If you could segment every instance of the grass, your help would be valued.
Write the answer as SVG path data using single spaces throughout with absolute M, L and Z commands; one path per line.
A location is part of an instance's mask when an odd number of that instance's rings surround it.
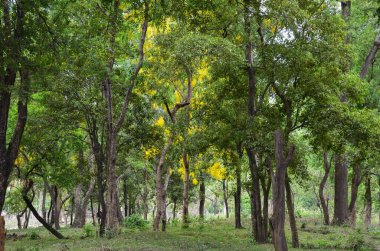
M 70 239 L 65 240 L 58 240 L 42 228 L 9 231 L 8 234 L 26 235 L 22 240 L 8 240 L 6 243 L 6 250 L 15 251 L 37 251 L 48 250 L 61 251 L 72 250 L 79 251 L 84 250 L 101 251 L 105 250 L 109 251 L 122 250 L 160 251 L 183 250 L 212 250 L 241 251 L 246 250 L 259 251 L 274 250 L 272 244 L 255 244 L 250 236 L 249 221 L 245 222 L 246 229 L 234 229 L 232 220 L 210 219 L 203 223 L 194 220 L 188 229 L 182 229 L 179 223 L 169 224 L 166 233 L 158 233 L 157 239 L 150 226 L 142 230 L 134 229 L 128 229 L 122 228 L 120 234 L 112 238 L 84 237 L 86 233 L 81 229 L 62 228 L 61 232 Z M 348 227 L 340 227 L 324 226 L 319 224 L 317 220 L 309 220 L 303 219 L 298 221 L 299 233 L 301 248 L 292 250 L 354 250 L 354 244 L 362 245 L 360 250 L 380 250 L 375 248 L 380 247 L 380 228 L 374 228 L 367 232 L 360 229 L 352 229 Z M 286 234 L 289 243 L 291 238 L 288 228 Z

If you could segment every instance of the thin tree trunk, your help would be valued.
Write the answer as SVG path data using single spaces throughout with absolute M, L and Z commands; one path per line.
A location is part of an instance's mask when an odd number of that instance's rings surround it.
M 199 217 L 202 219 L 204 219 L 204 208 L 206 195 L 205 192 L 205 187 L 204 174 L 202 170 L 201 171 L 200 176 L 200 180 L 199 185 L 200 183 L 199 192 Z
M 235 214 L 235 228 L 239 229 L 242 228 L 241 217 L 241 185 L 242 187 L 241 180 L 241 174 L 240 165 L 237 165 L 236 170 L 236 191 L 234 195 Z
M 144 168 L 144 183 L 143 200 L 143 207 L 144 213 L 143 211 L 144 216 L 144 220 L 147 220 L 148 218 L 148 213 L 149 209 L 148 204 L 148 177 L 148 172 L 146 168 Z
M 287 175 L 286 176 L 285 182 L 286 194 L 286 201 L 288 212 L 290 225 L 291 229 L 292 239 L 292 247 L 295 248 L 299 248 L 299 243 L 298 232 L 296 222 L 295 214 L 294 210 L 294 206 L 292 197 L 292 193 L 289 179 Z
M 367 177 L 366 176 L 365 187 L 365 226 L 367 230 L 368 230 L 371 224 L 372 209 L 372 205 L 371 186 L 371 177 L 369 173 Z
M 172 211 L 173 216 L 173 220 L 176 219 L 176 211 L 177 203 L 177 199 L 174 199 L 173 202 L 173 213 Z
M 348 190 L 347 175 L 348 177 L 347 170 L 347 164 L 346 157 L 341 154 L 335 154 L 335 185 L 334 208 L 334 215 L 332 223 L 335 225 L 341 225 L 347 222 L 348 218 Z
M 29 180 L 23 190 L 22 196 L 27 206 L 33 214 L 38 221 L 51 233 L 59 239 L 64 239 L 65 237 L 50 225 L 39 215 L 37 210 L 34 207 L 31 200 L 29 200 L 28 195 L 27 196 L 29 190 L 30 190 L 33 185 L 33 182 Z
M 184 173 L 183 193 L 183 210 L 182 215 L 183 225 L 181 225 L 185 228 L 189 227 L 189 193 L 190 185 L 189 174 L 190 176 L 189 163 L 188 154 L 184 151 L 183 153 Z
M 224 202 L 226 213 L 226 218 L 229 218 L 229 211 L 228 198 L 228 194 L 226 181 L 225 178 L 222 182 L 223 188 L 223 196 Z
M 47 190 L 46 183 L 44 183 L 44 187 L 42 193 L 42 197 L 41 210 L 42 218 L 46 221 L 46 194 Z
M 325 199 L 324 192 L 324 191 L 331 167 L 331 160 L 329 164 L 328 159 L 328 153 L 326 152 L 324 152 L 324 175 L 319 185 L 319 198 L 321 205 L 324 219 L 324 223 L 325 225 L 329 225 L 330 222 L 329 217 L 329 211 L 328 206 Z

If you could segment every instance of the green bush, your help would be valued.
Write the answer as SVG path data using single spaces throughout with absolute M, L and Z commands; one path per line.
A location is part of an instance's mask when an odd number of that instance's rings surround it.
M 32 240 L 36 240 L 41 238 L 40 237 L 37 232 L 33 231 L 32 231 L 30 235 L 30 239 Z
M 358 232 L 350 235 L 348 239 L 348 246 L 350 249 L 351 250 L 357 251 L 362 250 L 362 249 L 364 245 L 364 240 L 362 235 Z
M 143 229 L 147 227 L 147 221 L 146 221 L 139 216 L 139 215 L 134 214 L 124 219 L 124 225 L 126 228 L 135 229 Z
M 91 224 L 85 224 L 83 227 L 84 237 L 93 237 L 95 233 L 95 227 Z

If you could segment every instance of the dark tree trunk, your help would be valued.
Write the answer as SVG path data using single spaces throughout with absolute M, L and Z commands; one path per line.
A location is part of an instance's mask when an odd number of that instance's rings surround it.
M 292 247 L 295 248 L 299 248 L 299 243 L 298 232 L 297 228 L 295 215 L 294 208 L 294 203 L 293 203 L 291 187 L 289 179 L 287 175 L 286 176 L 285 182 L 286 194 L 286 201 L 288 212 L 290 225 L 291 229 L 292 237 Z
M 223 196 L 224 202 L 226 213 L 226 218 L 229 218 L 229 213 L 228 196 L 228 188 L 226 180 L 225 179 L 222 181 L 223 187 Z
M 236 170 L 236 191 L 234 195 L 234 199 L 235 211 L 234 209 L 235 215 L 235 228 L 239 229 L 242 228 L 241 217 L 241 185 L 242 187 L 241 180 L 241 172 L 240 167 L 241 166 L 237 165 Z
M 371 224 L 372 209 L 372 205 L 371 186 L 371 177 L 369 173 L 367 177 L 366 176 L 365 187 L 365 226 L 367 230 L 368 230 Z
M 126 176 L 123 180 L 123 195 L 124 199 L 123 197 L 124 207 L 124 216 L 126 217 L 130 216 L 128 214 L 128 198 L 127 183 L 127 179 Z
M 334 215 L 332 223 L 336 225 L 341 225 L 347 222 L 348 218 L 348 199 L 347 166 L 347 162 L 345 156 L 341 154 L 335 154 L 335 184 L 334 207 Z
M 199 199 L 199 217 L 202 219 L 204 219 L 204 208 L 206 195 L 205 194 L 205 186 L 204 175 L 203 171 L 201 171 L 200 176 Z
M 349 218 L 349 219 L 351 226 L 355 227 L 356 225 L 356 203 L 359 185 L 360 185 L 361 181 L 360 166 L 357 164 L 355 164 L 353 168 L 353 175 L 351 183 L 351 198 L 350 203 L 348 208 Z
M 177 199 L 174 199 L 173 202 L 173 213 L 172 211 L 173 216 L 173 220 L 176 219 L 176 211 L 177 203 Z
M 23 225 L 23 229 L 27 229 L 29 224 L 29 222 L 31 211 L 29 210 L 27 210 L 25 214 L 25 220 Z
M 33 182 L 29 180 L 29 181 L 26 182 L 26 185 L 23 190 L 22 196 L 27 206 L 33 214 L 38 221 L 51 233 L 59 239 L 64 239 L 65 237 L 50 225 L 39 215 L 37 210 L 34 207 L 31 200 L 29 199 L 27 194 L 32 187 L 33 186 Z
M 331 167 L 331 160 L 329 163 L 328 158 L 328 153 L 326 152 L 324 152 L 324 175 L 319 185 L 319 197 L 323 213 L 324 220 L 324 224 L 328 226 L 330 222 L 329 217 L 329 211 L 328 206 L 325 199 L 324 192 L 324 191 Z
M 93 225 L 94 226 L 96 226 L 96 219 L 94 211 L 93 200 L 92 196 L 91 195 L 90 200 L 91 216 L 92 217 Z
M 189 225 L 189 193 L 190 185 L 189 174 L 190 176 L 189 163 L 188 155 L 185 151 L 183 154 L 183 160 L 185 173 L 184 176 L 183 196 L 183 210 L 182 214 L 183 220 L 183 227 L 187 228 Z
M 277 130 L 275 133 L 275 148 L 276 170 L 275 174 L 272 172 L 273 200 L 273 215 L 270 221 L 272 235 L 274 246 L 276 251 L 284 251 L 288 250 L 285 235 L 284 229 L 285 217 L 285 191 L 284 191 L 287 168 L 293 156 L 295 149 L 293 145 L 288 152 L 286 158 L 283 153 L 285 153 L 281 131 Z
M 0 54 L 0 216 L 4 206 L 7 188 L 9 184 L 9 178 L 19 151 L 21 140 L 27 120 L 27 106 L 29 95 L 29 83 L 30 85 L 29 71 L 24 66 L 24 62 L 29 61 L 21 55 L 21 51 L 25 44 L 24 19 L 28 5 L 23 1 L 17 1 L 17 3 L 11 3 L 11 1 L 2 1 L 1 5 L 2 13 L 2 42 Z M 11 92 L 14 88 L 17 70 L 20 75 L 20 84 L 17 105 L 17 117 L 11 137 L 7 138 L 10 132 L 9 123 L 9 113 L 12 101 L 11 98 Z M 15 15 L 10 11 L 14 9 Z M 7 54 L 7 59 L 3 57 Z M 12 60 L 6 60 L 11 58 L 12 56 Z

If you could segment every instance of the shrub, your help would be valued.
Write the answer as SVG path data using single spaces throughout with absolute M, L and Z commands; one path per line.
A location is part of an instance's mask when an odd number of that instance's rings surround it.
M 31 240 L 35 240 L 40 239 L 40 237 L 37 232 L 33 231 L 32 230 L 30 237 Z
M 139 228 L 137 229 L 142 229 L 146 228 L 147 224 L 147 221 L 146 221 L 139 216 L 139 215 L 134 214 L 124 219 L 124 226 L 127 228 L 134 229 Z
M 83 227 L 84 237 L 93 237 L 95 232 L 95 229 L 93 225 L 91 224 L 85 224 Z
M 357 251 L 362 250 L 362 249 L 364 245 L 364 240 L 362 236 L 362 235 L 358 234 L 360 233 L 358 232 L 350 235 L 348 239 L 348 247 L 352 250 Z

